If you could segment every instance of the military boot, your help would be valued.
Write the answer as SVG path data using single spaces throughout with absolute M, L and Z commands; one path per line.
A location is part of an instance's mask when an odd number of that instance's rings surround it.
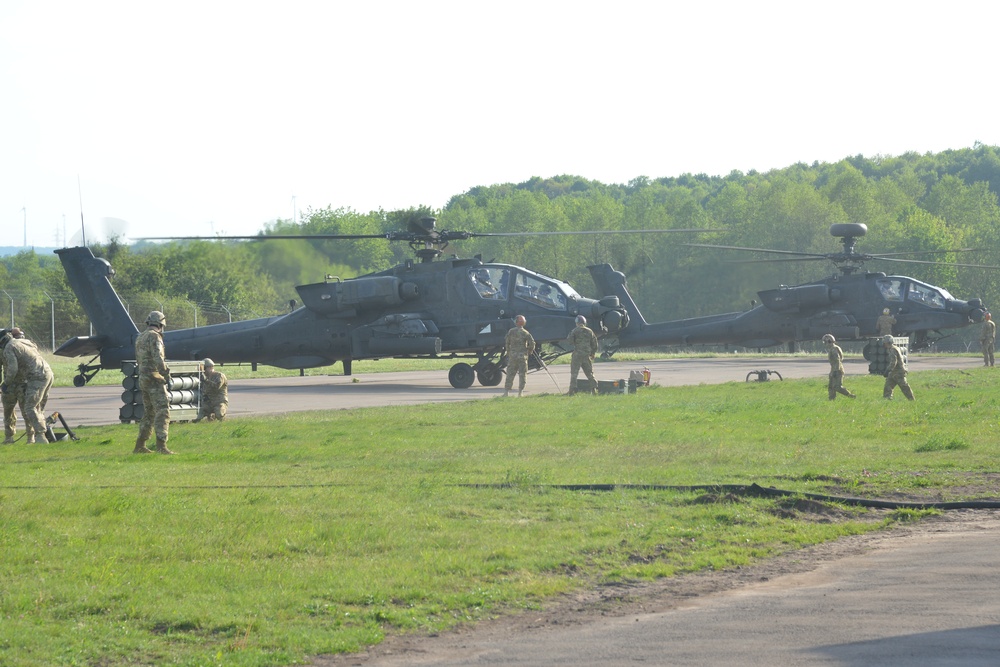
M 133 454 L 139 454 L 152 453 L 152 451 L 146 447 L 146 438 L 140 436 L 137 438 Z
M 155 452 L 163 454 L 173 454 L 173 452 L 167 448 L 166 444 L 166 440 L 161 439 L 157 438 L 155 448 Z

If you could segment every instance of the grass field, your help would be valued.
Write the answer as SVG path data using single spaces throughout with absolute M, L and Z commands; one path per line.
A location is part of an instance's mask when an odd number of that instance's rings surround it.
M 125 425 L 80 429 L 81 441 L 69 444 L 0 446 L 0 664 L 16 666 L 85 665 L 290 665 L 318 654 L 354 651 L 392 632 L 433 632 L 514 609 L 539 607 L 556 594 L 610 581 L 646 580 L 699 569 L 733 567 L 806 545 L 921 517 L 919 510 L 873 511 L 835 503 L 821 516 L 801 511 L 790 500 L 735 497 L 703 490 L 619 488 L 605 492 L 558 489 L 569 484 L 664 485 L 758 484 L 799 491 L 886 498 L 995 499 L 998 445 L 989 435 L 998 420 L 996 378 L 990 369 L 911 374 L 917 402 L 881 400 L 881 377 L 850 378 L 859 400 L 826 400 L 825 379 L 671 388 L 653 387 L 627 396 L 537 396 L 453 404 L 306 413 L 289 417 L 173 425 L 170 443 L 177 456 L 130 456 L 137 428 Z

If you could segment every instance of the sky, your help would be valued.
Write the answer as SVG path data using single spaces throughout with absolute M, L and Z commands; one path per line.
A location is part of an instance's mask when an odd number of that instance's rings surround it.
M 0 0 L 0 246 L 64 246 L 122 237 L 255 234 L 275 219 L 299 219 L 308 208 L 346 208 L 361 212 L 428 206 L 438 208 L 472 187 L 569 174 L 606 183 L 694 174 L 723 175 L 862 155 L 872 157 L 1000 144 L 993 31 L 1000 18 L 1000 2 L 844 1 L 833 3 L 717 0 L 713 2 L 541 0 L 301 1 L 266 3 L 208 0 L 151 3 L 132 0 Z

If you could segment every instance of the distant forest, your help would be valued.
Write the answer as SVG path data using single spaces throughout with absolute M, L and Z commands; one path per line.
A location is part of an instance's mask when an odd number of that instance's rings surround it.
M 755 253 L 687 247 L 685 242 L 822 253 L 838 252 L 842 246 L 828 231 L 831 223 L 866 223 L 869 233 L 857 242 L 860 253 L 937 252 L 915 256 L 928 264 L 869 261 L 864 269 L 908 276 L 948 289 L 957 298 L 981 297 L 988 306 L 1000 303 L 1000 270 L 956 267 L 947 263 L 1000 265 L 1000 148 L 978 144 L 974 147 L 937 153 L 847 158 L 835 163 L 796 164 L 764 173 L 735 171 L 723 177 L 699 174 L 653 179 L 641 176 L 625 184 L 607 184 L 568 175 L 476 187 L 454 196 L 441 211 L 418 207 L 403 211 L 356 212 L 350 209 L 307 209 L 299 223 L 277 219 L 260 234 L 380 233 L 404 229 L 407 219 L 425 214 L 437 217 L 437 229 L 489 232 L 601 230 L 605 235 L 477 238 L 452 244 L 445 252 L 523 266 L 570 283 L 583 295 L 597 297 L 586 266 L 606 261 L 627 274 L 629 287 L 649 322 L 747 309 L 758 290 L 812 281 L 836 272 L 830 261 L 739 263 L 734 260 L 775 258 Z M 325 274 L 346 278 L 385 269 L 413 256 L 408 244 L 382 240 L 237 242 L 221 241 L 126 245 L 117 239 L 93 247 L 96 255 L 108 258 L 116 270 L 115 285 L 137 320 L 152 306 L 166 308 L 175 327 L 236 319 L 287 312 L 296 284 L 322 281 Z M 52 301 L 59 301 L 58 341 L 86 332 L 86 319 L 75 304 L 56 256 L 24 252 L 0 259 L 0 283 L 17 308 L 19 322 L 35 322 L 47 341 Z M 615 234 L 619 230 L 690 229 L 711 229 L 711 233 Z

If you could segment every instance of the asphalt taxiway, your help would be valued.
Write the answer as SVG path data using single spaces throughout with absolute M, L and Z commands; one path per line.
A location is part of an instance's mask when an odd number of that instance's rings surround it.
M 337 375 L 231 380 L 229 388 L 230 398 L 229 415 L 234 418 L 243 416 L 392 405 L 457 402 L 498 397 L 504 387 L 483 387 L 477 383 L 467 389 L 455 389 L 450 384 L 445 370 L 355 374 L 351 376 Z M 774 371 L 766 375 L 770 381 L 809 377 L 825 377 L 830 369 L 824 357 L 789 356 L 758 358 L 725 357 L 669 359 L 638 362 L 622 361 L 596 363 L 595 374 L 599 380 L 615 380 L 629 377 L 630 371 L 649 368 L 652 384 L 676 386 L 733 382 L 757 381 L 759 371 Z M 59 387 L 51 390 L 46 412 L 58 411 L 65 416 L 72 427 L 102 425 L 118 423 L 123 390 L 120 385 L 108 386 L 89 385 L 82 387 Z M 525 393 L 529 396 L 544 393 L 561 393 L 567 391 L 570 371 L 568 364 L 549 366 L 549 374 L 540 369 L 529 374 Z M 910 371 L 949 368 L 974 368 L 980 365 L 977 358 L 929 355 L 910 358 Z M 862 359 L 849 359 L 845 361 L 847 376 L 867 374 L 867 362 Z

